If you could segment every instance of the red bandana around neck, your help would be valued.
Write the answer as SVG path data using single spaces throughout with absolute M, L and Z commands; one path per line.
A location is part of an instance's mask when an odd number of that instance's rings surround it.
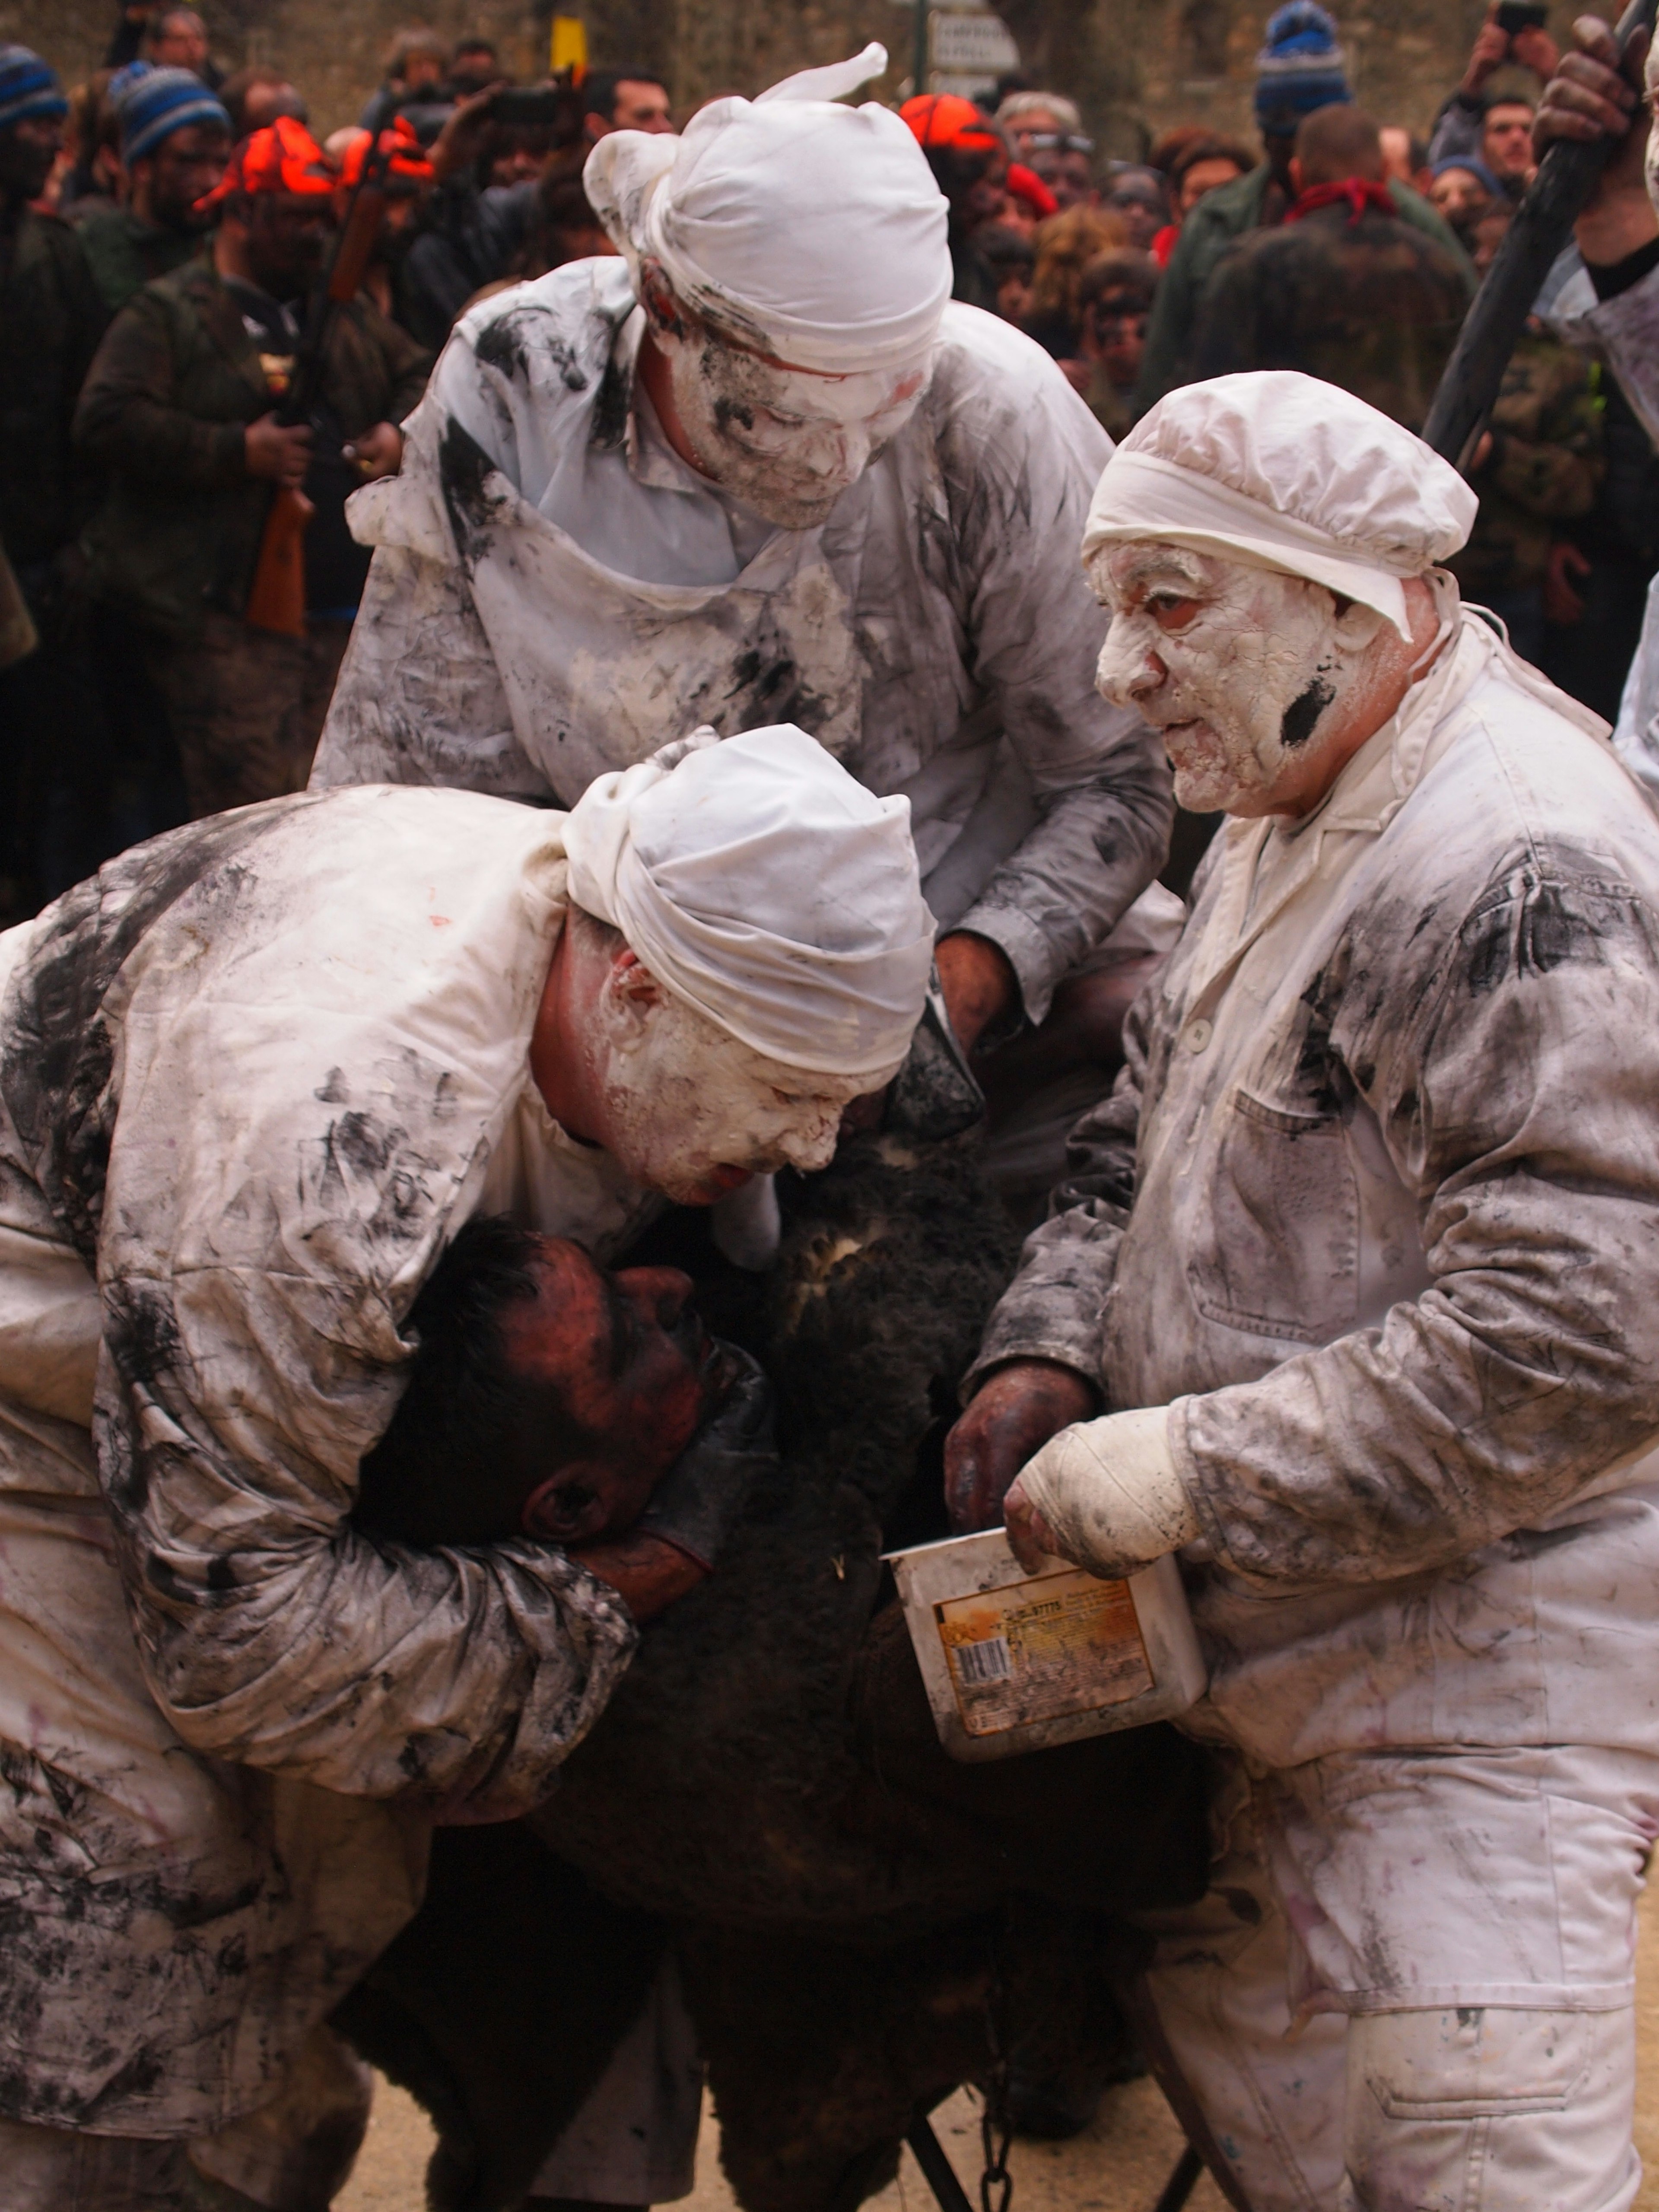
M 1312 186 L 1302 192 L 1287 212 L 1285 222 L 1294 222 L 1324 207 L 1346 204 L 1351 208 L 1350 224 L 1357 224 L 1368 208 L 1389 217 L 1397 215 L 1396 204 L 1385 185 L 1370 179 L 1354 177 Z

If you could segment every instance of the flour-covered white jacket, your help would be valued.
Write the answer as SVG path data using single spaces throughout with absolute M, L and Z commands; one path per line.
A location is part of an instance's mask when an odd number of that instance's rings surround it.
M 411 1346 L 401 1328 L 417 1289 L 462 1219 L 494 1210 L 611 1253 L 653 1202 L 601 1153 L 564 1138 L 529 1081 L 527 1040 L 565 908 L 561 817 L 463 793 L 368 789 L 244 809 L 135 848 L 0 942 L 0 2114 L 137 2135 L 208 2132 L 267 2099 L 297 2046 L 416 1907 L 434 1808 L 495 1815 L 531 1807 L 599 1711 L 635 1640 L 616 1595 L 544 1543 L 422 1553 L 362 1536 L 350 1522 L 358 1460 L 388 1422 Z
M 1581 267 L 1557 297 L 1551 319 L 1562 336 L 1601 359 L 1615 376 L 1656 448 L 1659 448 L 1659 269 L 1650 270 L 1626 290 L 1606 300 L 1597 300 L 1591 278 Z M 1656 799 L 1659 801 L 1659 578 L 1650 583 L 1642 631 L 1625 686 L 1613 737 L 1614 747 Z
M 1007 952 L 1032 1019 L 1042 1018 L 1055 981 L 1096 949 L 1162 863 L 1172 814 L 1163 749 L 1136 717 L 1104 705 L 1093 686 L 1105 623 L 1076 558 L 1089 501 L 1112 446 L 1047 356 L 1010 326 L 968 307 L 947 307 L 927 393 L 914 416 L 813 531 L 772 531 L 724 498 L 668 448 L 633 374 L 644 322 L 622 259 L 576 262 L 480 305 L 457 326 L 409 427 L 402 472 L 350 502 L 354 533 L 378 549 L 313 775 L 313 788 L 371 781 L 447 784 L 570 805 L 595 775 L 631 763 L 704 721 L 724 735 L 787 719 L 808 730 L 876 793 L 908 795 L 926 895 L 943 928 L 965 923 Z
M 1170 1405 L 1169 1441 L 1206 1533 L 1187 1557 L 1213 1676 L 1194 1725 L 1240 1747 L 1260 1771 L 1401 1746 L 1633 1743 L 1659 1750 L 1659 1671 L 1647 1662 L 1659 1597 L 1659 1485 L 1636 1463 L 1659 1436 L 1659 827 L 1593 719 L 1518 661 L 1468 614 L 1451 642 L 1305 823 L 1230 821 L 1211 855 L 1181 945 L 1130 1017 L 1127 1065 L 1112 1097 L 1074 1132 L 1072 1174 L 991 1322 L 981 1363 L 1035 1356 L 1070 1364 L 1101 1383 L 1111 1408 Z

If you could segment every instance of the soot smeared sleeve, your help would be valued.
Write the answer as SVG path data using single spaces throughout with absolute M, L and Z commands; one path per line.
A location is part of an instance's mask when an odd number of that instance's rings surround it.
M 1068 1139 L 1066 1174 L 1050 1198 L 1048 1218 L 1026 1240 L 1018 1274 L 990 1316 L 977 1359 L 962 1386 L 968 1398 L 994 1368 L 1016 1359 L 1045 1358 L 1073 1368 L 1097 1388 L 1101 1385 L 1104 1310 L 1133 1195 L 1137 1135 L 1146 1079 L 1147 1025 L 1157 1001 L 1152 993 L 1143 991 L 1125 1023 L 1126 1062 L 1109 1096 L 1081 1119 Z
M 1659 1431 L 1659 1165 L 1652 1140 L 1652 1102 L 1659 1085 L 1659 927 L 1645 900 L 1596 854 L 1558 850 L 1520 861 L 1392 961 L 1388 988 L 1367 980 L 1333 1024 L 1404 1182 L 1417 1193 L 1431 1286 L 1369 1328 L 1286 1360 L 1257 1381 L 1178 1400 L 1170 1422 L 1178 1465 L 1218 1556 L 1247 1580 L 1273 1589 L 1407 1574 L 1437 1567 L 1556 1512 L 1595 1478 L 1648 1448 Z

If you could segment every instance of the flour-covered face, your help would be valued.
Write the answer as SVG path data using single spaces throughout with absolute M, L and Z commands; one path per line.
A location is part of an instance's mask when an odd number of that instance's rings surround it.
M 633 1178 L 683 1205 L 709 1204 L 757 1176 L 791 1166 L 805 1172 L 825 1166 L 835 1152 L 842 1115 L 852 1099 L 878 1087 L 884 1078 L 841 1078 L 804 1071 L 768 1060 L 666 992 L 643 1004 L 616 977 L 602 994 L 588 1050 L 605 1115 L 604 1146 Z
M 1369 609 L 1350 606 L 1341 614 L 1334 593 L 1306 580 L 1167 544 L 1133 543 L 1104 550 L 1091 565 L 1091 580 L 1113 618 L 1097 669 L 1097 688 L 1108 700 L 1134 709 L 1161 732 L 1175 774 L 1176 798 L 1187 810 L 1250 816 L 1284 811 L 1286 789 L 1301 783 L 1327 726 L 1341 718 L 1364 678 L 1363 656 L 1384 620 Z
M 1656 210 L 1659 214 L 1659 42 L 1650 49 L 1644 73 L 1645 110 L 1649 118 L 1649 130 L 1644 161 L 1644 172 L 1648 195 Z
M 674 402 L 687 437 L 704 473 L 761 518 L 783 529 L 803 530 L 823 522 L 836 501 L 912 416 L 927 384 L 929 351 L 894 370 L 835 376 L 787 367 L 718 337 L 704 324 L 686 318 L 676 330 L 653 331 L 669 363 Z

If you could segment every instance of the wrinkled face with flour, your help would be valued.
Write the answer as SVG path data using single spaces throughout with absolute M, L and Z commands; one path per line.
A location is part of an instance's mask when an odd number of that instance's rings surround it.
M 1097 674 L 1103 696 L 1136 711 L 1161 732 L 1172 764 L 1177 799 L 1188 810 L 1249 816 L 1303 810 L 1291 797 L 1302 791 L 1330 732 L 1349 720 L 1372 678 L 1369 650 L 1386 624 L 1382 616 L 1301 578 L 1164 543 L 1146 541 L 1104 549 L 1091 565 L 1091 581 L 1113 617 Z
M 836 501 L 911 417 L 927 387 L 931 348 L 911 362 L 877 373 L 829 375 L 780 362 L 671 303 L 667 313 L 653 313 L 652 336 L 668 362 L 675 407 L 702 472 L 762 519 L 782 529 L 804 530 L 823 523 Z
M 621 969 L 602 990 L 589 1030 L 587 1049 L 595 1090 L 604 1103 L 605 1127 L 593 1133 L 631 1176 L 682 1205 L 707 1205 L 759 1175 L 789 1166 L 805 1172 L 826 1166 L 835 1152 L 842 1115 L 852 1099 L 878 1086 L 878 1079 L 811 1073 L 766 1059 L 657 984 L 646 997 Z

